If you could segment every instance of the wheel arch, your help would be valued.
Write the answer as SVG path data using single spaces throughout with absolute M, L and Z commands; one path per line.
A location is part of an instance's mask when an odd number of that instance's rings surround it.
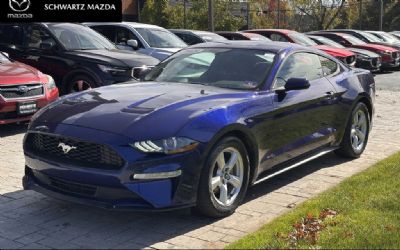
M 67 87 L 68 82 L 75 76 L 78 75 L 83 75 L 89 77 L 93 79 L 97 85 L 102 82 L 101 81 L 100 78 L 93 72 L 87 69 L 74 69 L 66 74 L 63 78 L 61 87 L 63 91 L 65 91 Z
M 259 163 L 259 158 L 258 145 L 257 141 L 255 137 L 252 133 L 245 125 L 241 124 L 232 124 L 220 130 L 209 142 L 205 151 L 205 155 L 207 156 L 217 143 L 224 138 L 232 136 L 237 138 L 242 141 L 246 149 L 248 155 L 250 167 L 250 171 L 249 184 L 253 183 L 256 177 Z

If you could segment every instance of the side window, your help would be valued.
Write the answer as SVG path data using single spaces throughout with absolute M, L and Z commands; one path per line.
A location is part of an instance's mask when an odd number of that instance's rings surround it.
M 120 27 L 119 26 L 116 30 L 116 43 L 119 44 L 125 45 L 128 40 L 137 40 L 139 47 L 143 47 L 141 44 L 140 40 L 133 34 L 133 32 L 126 28 Z
M 56 42 L 52 37 L 48 31 L 44 28 L 40 26 L 36 25 L 29 25 L 26 27 L 25 40 L 24 38 L 25 45 L 26 47 L 36 49 L 40 49 L 44 48 L 44 43 L 49 44 L 53 46 L 56 45 Z
M 283 87 L 288 79 L 293 78 L 305 78 L 310 81 L 318 79 L 324 77 L 321 68 L 321 63 L 318 55 L 313 54 L 309 53 L 305 53 L 301 52 L 302 53 L 296 53 L 289 56 L 283 64 L 279 71 L 277 75 L 275 84 L 275 88 Z
M 274 41 L 284 42 L 288 42 L 288 39 L 283 36 L 283 35 L 275 33 L 274 33 L 270 35 L 270 39 Z
M 114 27 L 108 26 L 93 26 L 95 27 L 90 27 L 107 38 L 112 42 L 115 43 L 115 31 Z
M 18 46 L 22 46 L 23 42 L 22 41 L 23 33 L 22 26 L 18 25 L 14 25 L 2 24 L 0 26 L 0 42 L 1 44 L 5 44 L 11 46 L 13 45 Z
M 319 58 L 320 58 L 322 69 L 323 75 L 326 76 L 332 75 L 338 73 L 339 69 L 339 67 L 337 63 L 325 57 L 320 56 Z

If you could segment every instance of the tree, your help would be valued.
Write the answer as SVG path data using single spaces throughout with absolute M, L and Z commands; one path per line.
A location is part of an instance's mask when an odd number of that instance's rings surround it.
M 328 29 L 334 26 L 339 22 L 337 18 L 339 14 L 343 11 L 345 4 L 345 0 L 298 0 L 293 2 L 293 6 L 301 13 L 309 17 L 312 23 L 309 28 L 312 29 L 323 30 Z

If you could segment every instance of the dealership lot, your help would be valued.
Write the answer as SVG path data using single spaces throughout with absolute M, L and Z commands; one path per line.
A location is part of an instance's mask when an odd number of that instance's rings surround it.
M 380 74 L 376 76 L 377 90 L 376 116 L 374 126 L 366 152 L 361 158 L 353 161 L 347 161 L 331 154 L 263 183 L 251 188 L 246 200 L 232 216 L 219 220 L 208 219 L 191 215 L 188 210 L 160 213 L 114 212 L 57 201 L 34 192 L 22 190 L 21 181 L 24 163 L 22 148 L 22 140 L 26 125 L 9 125 L 1 127 L 0 136 L 0 226 L 0 248 L 141 248 L 145 247 L 160 248 L 212 248 L 221 247 L 248 233 L 307 199 L 340 182 L 345 178 L 365 169 L 373 163 L 400 149 L 400 112 L 399 108 L 400 92 L 400 72 Z

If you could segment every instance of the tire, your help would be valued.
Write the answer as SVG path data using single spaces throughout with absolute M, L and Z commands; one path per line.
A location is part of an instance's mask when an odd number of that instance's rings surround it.
M 248 154 L 246 149 L 241 140 L 235 137 L 226 137 L 217 143 L 212 150 L 202 170 L 198 191 L 197 205 L 194 209 L 194 212 L 210 217 L 217 218 L 228 216 L 233 213 L 244 198 L 249 184 L 249 175 L 250 171 Z M 234 154 L 237 156 L 237 161 L 229 171 L 229 162 Z M 212 188 L 211 180 L 220 180 L 214 183 L 220 183 Z M 224 156 L 224 162 L 221 161 L 221 156 Z M 220 200 L 226 200 L 225 204 Z M 219 165 L 225 166 L 220 169 Z M 227 192 L 222 191 L 227 189 Z M 237 186 L 235 187 L 232 183 L 233 183 Z M 240 184 L 240 188 L 237 188 Z M 225 199 L 222 197 L 228 197 Z
M 343 157 L 350 158 L 359 158 L 364 151 L 366 146 L 368 142 L 370 129 L 370 118 L 368 108 L 364 103 L 360 102 L 355 107 L 352 112 L 351 117 L 348 122 L 345 133 L 343 138 L 339 149 L 335 151 L 338 155 Z M 360 115 L 364 117 L 365 123 L 361 124 L 361 120 Z M 354 137 L 357 137 L 357 141 L 360 146 L 356 147 L 357 143 Z M 356 115 L 359 122 L 358 125 L 356 125 Z M 362 144 L 361 143 L 362 133 L 364 137 Z
M 82 74 L 79 74 L 74 76 L 69 78 L 69 79 L 66 83 L 64 89 L 64 93 L 67 94 L 78 92 L 94 88 L 98 87 L 94 80 L 90 77 L 86 75 Z M 78 86 L 79 86 L 78 82 L 82 82 L 81 83 L 82 88 L 80 90 Z

